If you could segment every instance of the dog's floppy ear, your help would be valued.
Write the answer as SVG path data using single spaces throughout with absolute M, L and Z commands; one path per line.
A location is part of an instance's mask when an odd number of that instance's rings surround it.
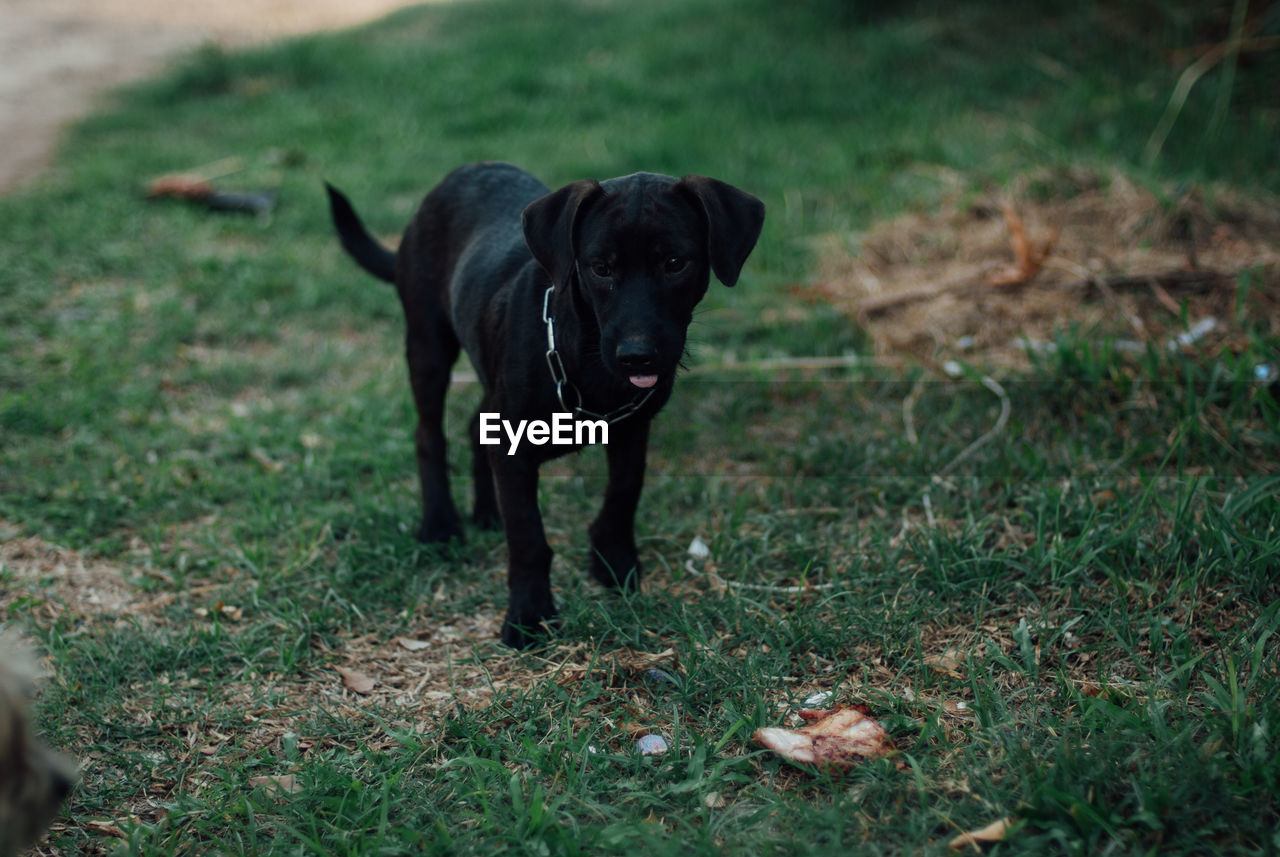
M 535 258 L 557 285 L 566 283 L 576 263 L 576 249 L 574 245 L 574 235 L 579 216 L 588 200 L 603 191 L 596 180 L 581 180 L 554 191 L 530 203 L 522 212 L 522 226 L 526 243 Z
M 707 220 L 708 254 L 713 273 L 724 285 L 732 287 L 737 282 L 742 266 L 755 245 L 762 229 L 765 211 L 763 203 L 755 197 L 728 184 L 715 179 L 694 175 L 686 175 L 675 186 L 693 196 L 701 207 Z

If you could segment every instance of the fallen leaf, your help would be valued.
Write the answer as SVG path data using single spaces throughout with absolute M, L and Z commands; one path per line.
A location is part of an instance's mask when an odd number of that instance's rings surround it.
M 871 717 L 865 706 L 839 707 L 820 710 L 803 709 L 798 714 L 809 725 L 793 730 L 776 727 L 761 728 L 753 734 L 753 740 L 791 761 L 814 766 L 822 770 L 841 772 L 849 770 L 857 759 L 889 755 L 897 751 L 887 732 Z
M 266 451 L 257 447 L 255 447 L 249 450 L 249 457 L 261 466 L 265 472 L 276 473 L 282 472 L 285 468 L 283 464 L 271 458 Z
M 924 663 L 935 671 L 956 678 L 962 678 L 961 668 L 962 664 L 962 654 L 953 648 L 949 648 L 940 655 L 932 655 L 924 657 Z
M 341 666 L 333 667 L 339 674 L 345 687 L 355 693 L 362 695 L 367 695 L 372 691 L 376 684 L 374 679 L 359 671 Z
M 243 612 L 241 607 L 220 602 L 215 606 L 220 615 L 232 621 L 241 621 L 243 618 Z
M 676 658 L 676 652 L 672 647 L 658 653 L 650 653 L 626 648 L 619 650 L 616 654 L 617 660 L 622 667 L 631 671 L 642 672 L 651 668 L 670 665 Z
M 164 196 L 172 196 L 189 199 L 205 199 L 213 193 L 212 180 L 233 174 L 245 170 L 245 162 L 242 157 L 232 156 L 182 172 L 162 175 L 151 180 L 148 185 L 148 195 L 153 197 Z
M 1013 818 L 1002 818 L 979 829 L 959 834 L 949 842 L 949 847 L 953 850 L 960 850 L 971 845 L 976 851 L 981 843 L 992 843 L 1002 841 L 1014 822 Z
M 174 174 L 159 177 L 151 181 L 148 186 L 148 197 L 174 197 L 186 199 L 203 199 L 212 194 L 213 188 L 208 181 L 196 176 L 185 174 Z
M 274 794 L 297 793 L 302 787 L 297 783 L 295 775 L 291 774 L 283 775 L 269 775 L 249 778 L 248 783 L 253 788 L 261 787 L 268 792 Z
M 1052 231 L 1047 239 L 1038 246 L 1033 244 L 1027 237 L 1024 225 L 1016 210 L 1007 205 L 1003 210 L 1009 232 L 1015 259 L 1013 267 L 1004 269 L 991 275 L 987 280 L 994 286 L 1022 286 L 1031 281 L 1040 271 L 1056 243 L 1058 232 L 1056 228 Z
M 1091 500 L 1100 508 L 1108 506 L 1117 501 L 1117 495 L 1114 491 L 1108 490 L 1103 490 L 1095 493 L 1091 496 Z
M 241 608 L 218 601 L 212 608 L 202 607 L 197 607 L 193 609 L 193 613 L 200 618 L 207 618 L 211 615 L 215 614 L 232 621 L 239 621 L 243 619 L 243 612 Z
M 412 651 L 417 651 L 431 647 L 433 645 L 430 641 L 413 638 L 403 637 L 396 637 L 394 641 L 407 650 Z
M 128 838 L 119 825 L 113 821 L 95 820 L 91 819 L 85 822 L 85 826 L 93 832 L 105 835 L 121 838 Z

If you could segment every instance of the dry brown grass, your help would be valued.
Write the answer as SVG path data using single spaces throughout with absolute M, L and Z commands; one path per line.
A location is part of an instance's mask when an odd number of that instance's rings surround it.
M 979 354 L 996 365 L 1024 366 L 1028 344 L 1051 342 L 1054 330 L 1073 324 L 1133 343 L 1167 342 L 1195 322 L 1212 317 L 1216 323 L 1204 342 L 1229 348 L 1241 339 L 1241 317 L 1264 318 L 1272 333 L 1280 329 L 1280 201 L 1223 190 L 1158 194 L 1119 174 L 1103 175 L 1085 170 L 1036 172 L 974 199 L 954 199 L 936 211 L 911 213 L 878 225 L 856 238 L 829 235 L 821 241 L 818 282 L 800 291 L 806 297 L 831 301 L 868 328 L 881 355 L 903 351 L 929 362 L 963 354 Z M 1237 274 L 1255 272 L 1245 306 L 1237 306 Z

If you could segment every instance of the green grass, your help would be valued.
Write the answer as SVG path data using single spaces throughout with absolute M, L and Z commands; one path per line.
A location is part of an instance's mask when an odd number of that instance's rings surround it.
M 786 6 L 754 0 L 627 3 L 475 1 L 409 10 L 365 28 L 243 52 L 202 49 L 75 128 L 50 174 L 0 206 L 0 536 L 32 538 L 62 559 L 32 577 L 0 563 L 4 618 L 33 632 L 56 673 L 37 704 L 44 734 L 85 761 L 84 778 L 46 847 L 61 854 L 725 854 L 944 853 L 952 835 L 1009 815 L 1020 821 L 996 853 L 1258 854 L 1280 851 L 1277 748 L 1280 533 L 1280 407 L 1254 371 L 1280 362 L 1280 341 L 1266 318 L 1249 319 L 1231 348 L 1128 355 L 1090 330 L 1065 330 L 1027 372 L 1001 374 L 1012 416 L 1005 429 L 958 466 L 949 463 L 994 424 L 1001 402 L 973 376 L 951 380 L 920 369 L 740 370 L 706 368 L 724 359 L 860 353 L 867 337 L 834 309 L 800 304 L 786 286 L 813 278 L 812 239 L 934 204 L 961 185 L 974 191 L 1046 165 L 1118 168 L 1156 186 L 1222 183 L 1280 193 L 1274 51 L 1237 68 L 1224 121 L 1217 123 L 1218 72 L 1194 89 L 1156 163 L 1142 155 L 1180 71 L 1165 51 L 1225 37 L 1220 17 L 1193 4 L 925 5 L 908 15 L 820 0 Z M 342 186 L 381 234 L 398 232 L 427 188 L 454 164 L 483 157 L 516 161 L 553 183 L 644 169 L 712 174 L 758 193 L 770 208 L 764 236 L 736 290 L 714 289 L 692 332 L 698 363 L 656 424 L 639 535 L 649 583 L 638 597 L 609 596 L 584 579 L 585 527 L 603 487 L 603 457 L 595 451 L 545 467 L 542 494 L 565 625 L 544 653 L 516 656 L 493 639 L 505 596 L 501 537 L 474 532 L 467 546 L 428 551 L 412 539 L 418 500 L 395 295 L 355 270 L 330 236 L 320 179 Z M 760 752 L 749 739 L 820 688 L 869 704 L 899 745 L 906 768 L 870 761 L 843 777 L 812 776 Z M 147 178 L 234 156 L 247 164 L 226 186 L 274 186 L 281 202 L 269 219 L 238 218 L 141 198 Z M 109 609 L 59 579 L 82 560 L 133 594 Z M 450 398 L 449 429 L 459 440 L 477 391 L 464 385 Z M 368 697 L 344 690 L 334 666 L 354 667 L 379 681 Z M 646 730 L 664 733 L 672 752 L 641 759 L 632 744 Z M 460 499 L 470 494 L 462 442 L 454 449 Z M 713 560 L 685 565 L 695 536 L 709 544 Z M 298 789 L 279 793 L 255 778 L 287 775 Z

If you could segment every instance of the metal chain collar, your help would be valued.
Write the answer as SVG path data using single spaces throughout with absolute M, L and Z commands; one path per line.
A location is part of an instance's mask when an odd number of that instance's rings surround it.
M 550 313 L 550 301 L 554 286 L 548 286 L 544 295 L 542 318 L 546 325 L 548 349 L 545 356 L 555 387 L 557 399 L 564 410 L 585 418 L 604 421 L 610 424 L 617 422 L 629 416 L 644 405 L 656 389 L 656 385 L 626 404 L 605 415 L 598 414 L 587 410 L 583 407 L 583 398 L 577 387 L 568 380 L 561 358 L 556 347 L 554 323 Z M 564 393 L 566 387 L 570 388 L 578 403 L 570 409 L 565 400 Z

